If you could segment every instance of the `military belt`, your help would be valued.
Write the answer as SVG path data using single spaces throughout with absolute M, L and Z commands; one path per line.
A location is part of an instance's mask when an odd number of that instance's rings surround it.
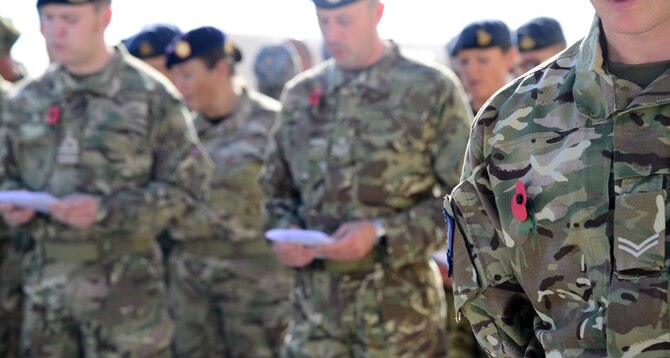
M 374 249 L 361 259 L 352 261 L 337 261 L 325 259 L 316 259 L 311 265 L 312 268 L 318 269 L 322 269 L 329 272 L 338 273 L 348 273 L 366 271 L 371 271 L 374 267 L 377 260 L 377 255 Z
M 204 240 L 200 241 L 189 241 L 179 242 L 179 246 L 183 251 L 198 256 L 205 257 L 236 258 L 254 256 L 264 256 L 273 255 L 270 245 L 263 240 L 254 240 L 237 242 L 233 242 L 218 240 Z
M 44 254 L 47 259 L 52 259 L 61 261 L 76 262 L 80 263 L 97 260 L 103 257 L 118 256 L 146 250 L 153 243 L 154 239 L 150 237 L 145 238 L 106 240 L 108 241 L 73 242 L 53 241 L 43 242 L 43 246 Z

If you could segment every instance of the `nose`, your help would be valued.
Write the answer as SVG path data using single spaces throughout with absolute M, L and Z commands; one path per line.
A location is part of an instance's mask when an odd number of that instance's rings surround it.
M 322 34 L 325 42 L 328 43 L 334 43 L 338 42 L 338 41 L 341 36 L 341 29 L 335 22 L 331 22 L 326 25 L 322 26 Z
M 53 26 L 53 35 L 57 38 L 61 38 L 65 37 L 66 32 L 66 28 L 63 22 L 61 21 L 54 21 Z
M 471 77 L 475 75 L 477 71 L 476 65 L 475 65 L 471 62 L 470 62 L 467 64 L 462 66 L 461 71 L 469 77 Z

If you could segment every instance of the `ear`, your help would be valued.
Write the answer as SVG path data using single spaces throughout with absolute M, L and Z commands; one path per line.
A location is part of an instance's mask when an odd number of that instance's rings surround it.
M 508 50 L 505 55 L 505 60 L 507 67 L 510 72 L 513 72 L 517 64 L 518 58 L 518 54 L 517 49 L 513 46 L 508 49 Z
M 375 20 L 378 25 L 383 15 L 384 9 L 384 5 L 381 1 L 377 3 L 375 11 Z
M 112 10 L 110 6 L 105 6 L 104 9 L 101 10 L 102 14 L 103 26 L 104 29 L 107 29 L 111 21 L 112 17 Z
M 229 78 L 230 76 L 230 69 L 228 63 L 223 58 L 216 63 L 214 70 L 218 77 L 223 78 Z

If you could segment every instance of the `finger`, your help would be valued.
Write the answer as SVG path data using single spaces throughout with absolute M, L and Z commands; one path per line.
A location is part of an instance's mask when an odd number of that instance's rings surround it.
M 49 209 L 50 213 L 54 214 L 55 213 L 62 213 L 67 210 L 68 205 L 67 204 L 67 203 L 61 200 L 56 202 L 51 205 L 50 205 Z
M 29 208 L 25 208 L 15 207 L 11 212 L 17 215 L 23 215 L 27 217 L 34 215 L 35 211 L 34 209 Z
M 69 201 L 69 204 L 73 207 L 83 208 L 86 207 L 90 208 L 96 206 L 96 202 L 93 200 L 89 198 L 85 197 L 77 197 Z
M 339 256 L 341 252 L 343 247 L 342 242 L 335 242 L 337 243 L 323 245 L 315 247 L 315 252 L 318 254 L 325 256 L 329 258 L 334 258 Z
M 350 225 L 346 224 L 341 226 L 332 234 L 332 238 L 335 240 L 341 240 L 346 237 L 350 235 L 351 228 Z
M 95 216 L 95 208 L 93 208 L 86 206 L 75 206 L 70 208 L 70 210 L 68 210 L 69 215 L 75 217 L 86 217 Z
M 5 215 L 5 220 L 9 223 L 15 225 L 20 225 L 25 223 L 30 220 L 31 216 L 32 218 L 32 213 L 29 211 L 12 211 L 12 212 Z
M 15 210 L 16 206 L 10 203 L 0 203 L 0 210 L 4 212 Z
M 273 250 L 277 256 L 285 257 L 290 257 L 300 248 L 295 245 L 285 244 L 278 244 L 274 246 L 273 245 Z

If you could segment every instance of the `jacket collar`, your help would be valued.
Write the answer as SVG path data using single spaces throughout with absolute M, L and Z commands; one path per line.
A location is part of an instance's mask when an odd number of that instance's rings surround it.
M 575 66 L 576 76 L 573 93 L 579 112 L 590 118 L 599 119 L 606 119 L 615 112 L 629 110 L 637 108 L 670 103 L 670 70 L 663 74 L 646 88 L 642 89 L 634 83 L 618 78 L 607 72 L 601 38 L 604 40 L 600 20 L 596 15 L 588 35 L 580 44 Z

